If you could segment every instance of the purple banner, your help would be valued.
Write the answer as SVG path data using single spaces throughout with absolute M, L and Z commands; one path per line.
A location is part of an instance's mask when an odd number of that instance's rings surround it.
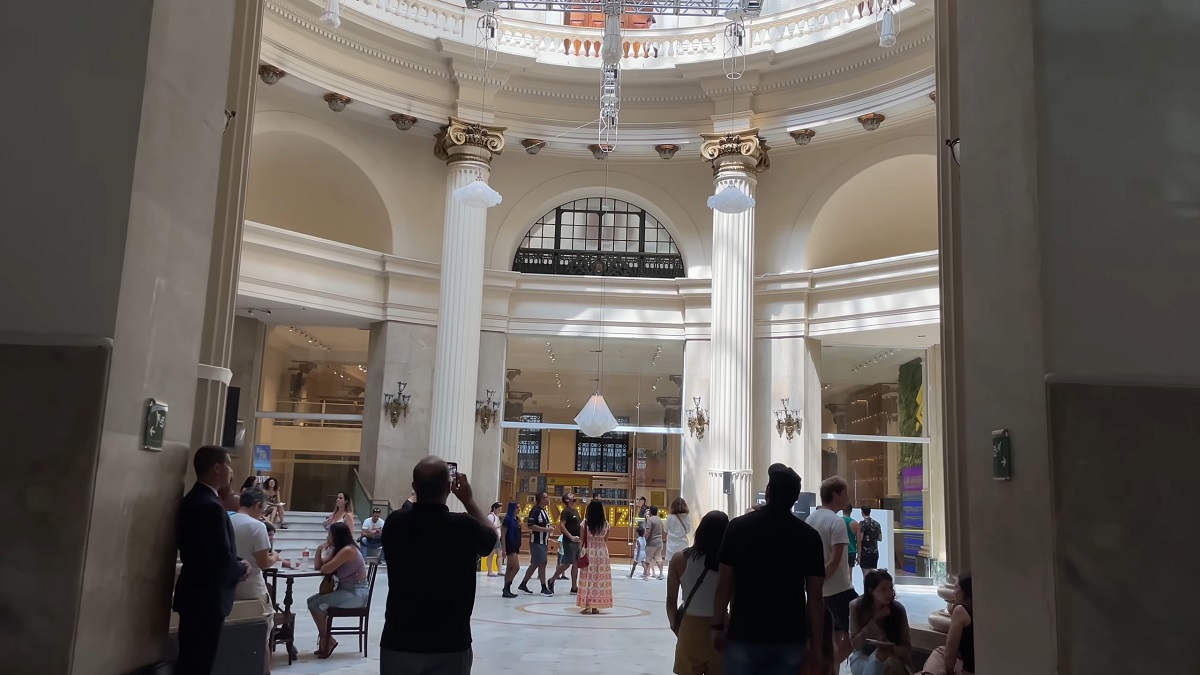
M 915 466 L 901 469 L 901 493 L 921 493 L 923 490 L 923 467 L 919 466 Z

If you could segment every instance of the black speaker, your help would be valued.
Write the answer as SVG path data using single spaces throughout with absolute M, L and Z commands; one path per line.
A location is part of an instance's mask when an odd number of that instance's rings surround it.
M 232 451 L 238 451 L 237 440 L 238 414 L 240 398 L 240 388 L 231 386 L 227 388 L 225 410 L 222 432 L 221 446 Z

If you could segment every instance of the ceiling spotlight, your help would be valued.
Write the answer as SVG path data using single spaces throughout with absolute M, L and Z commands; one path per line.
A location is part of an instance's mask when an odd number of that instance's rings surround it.
M 866 131 L 873 131 L 878 129 L 886 118 L 885 114 L 879 113 L 868 113 L 858 117 L 857 120 Z
M 336 93 L 327 93 L 323 98 L 332 112 L 340 112 L 344 111 L 347 105 L 353 101 L 350 97 Z
M 396 113 L 389 116 L 389 118 L 395 125 L 399 131 L 407 131 L 411 129 L 418 120 L 417 118 L 409 115 Z
M 815 136 L 817 132 L 815 130 L 806 128 L 792 131 L 788 133 L 794 140 L 797 145 L 803 146 L 809 144 Z
M 269 64 L 262 64 L 258 69 L 258 74 L 262 82 L 267 85 L 275 85 L 280 79 L 286 75 L 285 71 Z

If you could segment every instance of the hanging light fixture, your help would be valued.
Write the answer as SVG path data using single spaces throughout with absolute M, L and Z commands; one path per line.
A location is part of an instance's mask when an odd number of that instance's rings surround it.
M 333 29 L 340 27 L 340 0 L 326 0 L 326 10 L 319 16 L 318 21 Z
M 601 394 L 597 392 L 591 396 L 579 414 L 575 418 L 575 422 L 588 437 L 599 437 L 616 429 L 619 425 Z
M 477 178 L 469 184 L 452 191 L 453 198 L 466 205 L 478 208 L 490 208 L 502 203 L 502 196 L 481 179 Z
M 897 41 L 898 27 L 898 19 L 896 15 L 895 0 L 884 0 L 884 6 L 877 16 L 877 29 L 879 36 L 879 46 L 882 48 L 890 48 L 894 47 Z
M 708 198 L 707 203 L 708 207 L 723 213 L 732 214 L 742 213 L 754 207 L 756 203 L 755 199 L 739 189 L 731 185 L 727 185 L 721 190 Z

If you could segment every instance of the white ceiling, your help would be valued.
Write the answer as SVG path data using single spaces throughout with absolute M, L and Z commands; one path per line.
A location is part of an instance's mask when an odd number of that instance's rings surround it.
M 363 329 L 331 326 L 294 326 L 316 339 L 317 344 L 310 343 L 306 337 L 299 332 L 291 331 L 292 326 L 284 325 L 276 325 L 269 331 L 268 344 L 284 351 L 293 359 L 326 362 L 332 361 L 343 362 L 351 361 L 365 365 L 368 353 L 369 331 Z M 329 351 L 323 350 L 322 345 L 329 347 Z

